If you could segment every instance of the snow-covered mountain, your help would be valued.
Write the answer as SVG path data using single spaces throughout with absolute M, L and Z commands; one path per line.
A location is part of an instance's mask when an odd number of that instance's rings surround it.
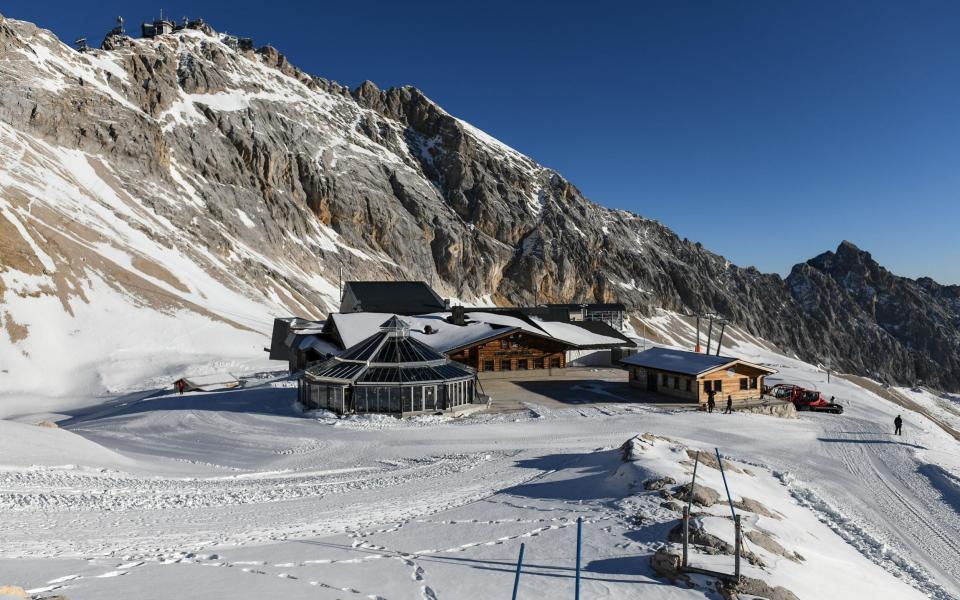
M 42 396 L 108 390 L 201 361 L 220 360 L 224 368 L 257 354 L 274 315 L 320 316 L 337 307 L 339 271 L 350 279 L 424 279 L 448 297 L 509 303 L 541 301 L 623 301 L 638 319 L 663 310 L 721 312 L 740 328 L 816 363 L 830 357 L 837 368 L 895 381 L 923 380 L 947 388 L 960 389 L 960 310 L 957 290 L 917 281 L 907 286 L 923 300 L 902 305 L 911 315 L 902 324 L 864 308 L 863 278 L 875 271 L 828 269 L 816 260 L 797 267 L 788 279 L 736 266 L 652 220 L 592 203 L 563 177 L 451 115 L 412 86 L 383 91 L 368 82 L 353 90 L 300 71 L 275 49 L 241 50 L 205 25 L 146 40 L 110 35 L 101 48 L 79 53 L 34 24 L 0 17 L 0 370 L 0 391 Z M 845 244 L 838 254 L 863 255 Z M 888 279 L 900 290 L 910 280 Z

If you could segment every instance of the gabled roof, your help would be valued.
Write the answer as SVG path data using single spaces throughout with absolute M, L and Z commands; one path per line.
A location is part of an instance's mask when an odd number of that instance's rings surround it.
M 619 347 L 636 347 L 636 343 L 617 329 L 607 324 L 606 322 L 597 320 L 586 320 L 573 323 L 577 326 L 587 330 L 595 334 L 618 339 L 623 343 Z
M 569 343 L 579 349 L 602 349 L 622 347 L 631 347 L 636 344 L 621 335 L 615 335 L 616 330 L 599 321 L 567 322 L 547 321 L 534 318 L 533 322 L 553 337 Z M 587 326 L 587 323 L 595 323 L 602 327 Z
M 487 340 L 509 329 L 481 322 L 470 323 L 464 326 L 458 326 L 448 322 L 449 312 L 415 316 L 404 316 L 403 320 L 408 324 L 410 337 L 414 338 L 441 352 L 447 352 L 477 343 L 482 340 Z M 382 313 L 332 313 L 328 321 L 328 333 L 337 335 L 345 347 L 352 346 L 376 333 L 384 321 L 394 315 Z M 428 326 L 431 333 L 426 333 Z
M 770 373 L 776 373 L 773 369 L 731 357 L 710 355 L 701 353 L 663 348 L 652 348 L 627 357 L 619 361 L 623 364 L 671 372 L 686 375 L 696 376 L 738 364 L 743 364 Z
M 518 331 L 566 345 L 572 349 L 612 348 L 632 346 L 632 342 L 614 330 L 601 323 L 592 324 L 546 321 L 528 317 L 520 313 L 471 311 L 466 313 L 467 324 L 462 326 L 450 322 L 451 313 L 443 312 L 413 316 L 403 316 L 402 320 L 408 327 L 410 336 L 441 352 L 447 353 L 490 340 Z M 383 327 L 393 315 L 389 313 L 333 313 L 328 317 L 326 334 L 337 336 L 345 347 L 350 347 L 371 336 Z M 426 333 L 428 326 L 431 333 Z
M 288 360 L 295 342 L 299 343 L 303 336 L 318 334 L 324 329 L 324 322 L 307 320 L 297 317 L 274 318 L 269 355 L 269 360 Z
M 423 314 L 445 310 L 444 300 L 438 295 L 424 281 L 353 281 L 345 283 L 344 292 L 344 300 L 347 305 L 341 307 L 341 311 L 374 312 L 408 315 Z

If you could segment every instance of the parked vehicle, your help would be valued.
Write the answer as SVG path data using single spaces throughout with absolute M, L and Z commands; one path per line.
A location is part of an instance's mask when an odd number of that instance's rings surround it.
M 796 385 L 788 384 L 779 384 L 771 387 L 770 394 L 776 398 L 788 400 L 794 404 L 796 410 L 800 411 L 825 412 L 835 414 L 843 414 L 843 406 L 825 398 L 822 393 L 816 390 L 809 390 Z

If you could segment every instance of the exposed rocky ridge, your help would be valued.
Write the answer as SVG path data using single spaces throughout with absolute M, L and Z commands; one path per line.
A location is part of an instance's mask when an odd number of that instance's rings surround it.
M 793 268 L 786 281 L 810 318 L 819 320 L 825 335 L 842 353 L 866 365 L 872 357 L 878 373 L 905 373 L 909 381 L 922 380 L 957 387 L 960 375 L 960 286 L 942 286 L 928 278 L 911 279 L 894 275 L 878 264 L 869 253 L 844 240 L 835 252 L 826 252 Z
M 158 253 L 172 252 L 199 265 L 221 287 L 265 306 L 264 313 L 319 315 L 335 309 L 337 269 L 354 279 L 402 278 L 431 280 L 441 293 L 469 301 L 488 296 L 499 303 L 622 300 L 638 317 L 656 310 L 720 312 L 741 328 L 816 362 L 832 356 L 836 368 L 906 383 L 919 376 L 930 384 L 960 389 L 956 332 L 960 305 L 957 290 L 924 279 L 911 283 L 855 261 L 822 256 L 795 268 L 787 279 L 736 266 L 650 219 L 593 204 L 563 177 L 448 114 L 414 87 L 381 90 L 368 81 L 354 90 L 302 72 L 272 47 L 243 52 L 228 47 L 216 33 L 185 31 L 148 40 L 128 39 L 80 55 L 32 24 L 0 18 L 0 185 L 6 208 L 0 215 L 0 294 L 57 295 L 67 310 L 85 297 L 92 271 L 135 300 L 165 310 L 193 309 L 232 320 L 211 298 L 210 289 L 182 278 Z M 42 182 L 52 173 L 79 189 L 76 205 L 46 193 Z M 104 206 L 119 222 L 73 217 L 87 205 Z M 7 322 L 40 327 L 23 314 L 0 310 Z M 45 281 L 16 282 L 2 273 L 32 273 Z M 35 245 L 47 251 L 47 260 L 38 258 Z

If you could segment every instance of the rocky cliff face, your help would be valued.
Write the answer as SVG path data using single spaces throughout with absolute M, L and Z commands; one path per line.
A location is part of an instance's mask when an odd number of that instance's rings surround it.
M 960 380 L 960 286 L 942 286 L 928 278 L 914 280 L 894 275 L 875 262 L 870 255 L 845 240 L 835 252 L 826 252 L 794 268 L 786 281 L 810 320 L 817 320 L 824 336 L 836 350 L 850 362 L 903 381 L 935 382 L 955 388 Z
M 910 283 L 862 262 L 825 255 L 797 267 L 788 279 L 736 266 L 650 219 L 593 204 L 563 177 L 452 116 L 413 87 L 382 90 L 368 82 L 353 90 L 300 71 L 272 47 L 239 52 L 213 31 L 186 30 L 148 40 L 112 36 L 102 49 L 78 53 L 33 24 L 0 18 L 0 320 L 23 356 L 40 350 L 30 342 L 48 326 L 32 307 L 51 297 L 66 313 L 101 311 L 97 290 L 106 289 L 127 305 L 171 315 L 194 314 L 239 328 L 267 331 L 270 317 L 283 314 L 321 315 L 337 308 L 337 272 L 351 279 L 424 279 L 445 295 L 471 301 L 486 298 L 501 303 L 623 301 L 639 318 L 655 310 L 719 312 L 744 329 L 814 362 L 831 356 L 838 368 L 906 382 L 920 376 L 931 383 L 960 388 L 957 360 L 958 291 L 924 280 Z M 836 257 L 850 254 L 843 245 Z

